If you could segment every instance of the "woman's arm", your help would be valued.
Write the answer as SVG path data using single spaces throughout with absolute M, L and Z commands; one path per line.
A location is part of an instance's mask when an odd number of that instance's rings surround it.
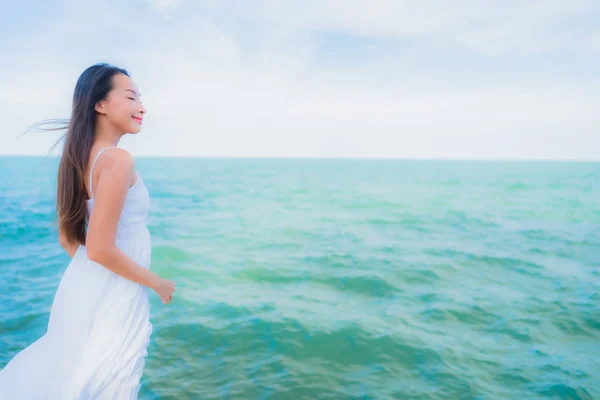
M 98 169 L 98 182 L 93 182 L 94 192 L 94 205 L 89 220 L 86 241 L 86 251 L 89 259 L 98 263 L 122 277 L 155 290 L 165 303 L 174 290 L 174 283 L 164 279 L 138 264 L 115 245 L 118 224 L 132 177 L 134 173 L 134 166 L 133 157 L 125 150 L 116 148 L 104 153 L 103 157 L 100 157 L 96 165 Z

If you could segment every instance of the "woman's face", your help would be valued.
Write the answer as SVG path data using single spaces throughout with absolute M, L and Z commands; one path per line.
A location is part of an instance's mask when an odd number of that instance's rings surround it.
M 104 115 L 110 124 L 119 131 L 125 133 L 139 133 L 141 130 L 142 121 L 146 111 L 140 99 L 140 95 L 136 85 L 131 78 L 123 74 L 115 74 L 112 79 L 113 88 L 108 94 L 106 99 L 99 102 L 96 107 L 96 111 Z

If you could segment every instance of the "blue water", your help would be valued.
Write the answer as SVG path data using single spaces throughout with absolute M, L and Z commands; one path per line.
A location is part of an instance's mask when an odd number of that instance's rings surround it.
M 139 398 L 143 399 L 600 399 L 600 163 L 534 162 L 223 159 L 139 158 L 135 161 L 153 199 L 149 222 L 153 245 L 151 269 L 179 285 L 173 302 L 165 307 L 152 292 L 151 315 L 154 329 Z M 18 352 L 44 333 L 52 298 L 69 258 L 59 245 L 53 225 L 57 158 L 0 156 L 0 369 Z

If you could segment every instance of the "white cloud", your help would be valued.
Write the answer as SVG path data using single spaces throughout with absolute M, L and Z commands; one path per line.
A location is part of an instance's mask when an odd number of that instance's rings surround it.
M 155 11 L 162 14 L 167 14 L 172 11 L 180 4 L 180 0 L 147 0 L 151 8 Z
M 459 3 L 452 1 L 426 0 L 417 1 L 407 0 L 374 0 L 367 3 L 361 0 L 290 0 L 286 1 L 264 0 L 260 2 L 245 3 L 246 7 L 239 7 L 239 3 L 228 1 L 220 3 L 223 8 L 230 8 L 232 14 L 263 24 L 273 24 L 294 31 L 334 30 L 359 35 L 407 38 L 436 36 L 456 41 L 484 54 L 496 54 L 515 51 L 542 51 L 562 45 L 568 45 L 564 37 L 566 31 L 555 28 L 573 18 L 600 13 L 600 3 L 592 0 L 516 0 L 494 1 L 464 0 Z M 573 39 L 588 37 L 591 33 L 571 23 Z
M 180 50 L 161 49 L 162 58 L 134 76 L 143 88 L 149 112 L 144 140 L 136 143 L 138 152 L 157 154 L 161 152 L 191 155 L 268 156 L 389 157 L 451 157 L 492 158 L 505 157 L 594 158 L 598 140 L 592 133 L 600 121 L 595 111 L 600 104 L 600 97 L 589 87 L 543 82 L 490 83 L 484 86 L 461 85 L 412 79 L 374 86 L 369 75 L 354 75 L 355 70 L 313 71 L 305 57 L 287 57 L 281 53 L 272 56 L 270 64 L 260 58 L 243 60 L 235 45 L 227 40 L 221 42 L 206 40 L 198 52 L 206 56 L 206 62 L 177 56 Z M 164 78 L 162 86 L 153 85 L 152 81 L 161 74 Z M 162 142 L 160 150 L 151 143 Z
M 52 33 L 41 43 L 63 49 L 82 42 L 68 36 L 73 30 L 96 36 L 98 52 L 74 53 L 71 61 L 52 57 L 52 47 L 30 59 L 26 68 L 0 71 L 0 104 L 9 117 L 0 136 L 0 153 L 44 154 L 55 140 L 35 135 L 15 141 L 16 135 L 30 123 L 42 118 L 66 116 L 77 76 L 89 63 L 107 59 L 128 68 L 139 86 L 149 112 L 141 136 L 125 138 L 124 144 L 137 154 L 168 155 L 374 157 L 517 158 L 597 159 L 600 93 L 594 80 L 565 75 L 560 79 L 536 78 L 535 70 L 502 78 L 478 70 L 479 79 L 470 79 L 467 71 L 459 78 L 445 68 L 449 61 L 440 55 L 435 65 L 405 65 L 406 57 L 397 47 L 380 52 L 373 43 L 370 63 L 321 64 L 315 49 L 319 46 L 312 33 L 323 30 L 383 38 L 403 38 L 401 43 L 410 43 L 412 54 L 419 54 L 419 38 L 463 44 L 484 54 L 500 58 L 517 51 L 521 56 L 554 51 L 580 35 L 587 35 L 586 30 L 551 30 L 556 21 L 595 8 L 591 3 L 558 1 L 494 2 L 485 5 L 475 0 L 460 8 L 451 2 L 416 2 L 376 1 L 368 4 L 355 1 L 296 1 L 278 2 L 266 0 L 252 3 L 211 1 L 197 3 L 153 2 L 153 11 L 167 13 L 176 23 L 160 23 L 146 15 L 134 24 L 124 17 L 111 18 L 112 11 L 98 4 L 94 10 L 75 9 L 98 17 L 90 24 L 84 13 Z M 26 44 L 32 50 L 39 44 L 31 38 Z M 105 32 L 97 28 L 102 26 L 112 27 Z M 201 9 L 193 12 L 192 3 Z
M 600 32 L 596 32 L 590 36 L 590 45 L 594 50 L 599 51 L 600 51 Z

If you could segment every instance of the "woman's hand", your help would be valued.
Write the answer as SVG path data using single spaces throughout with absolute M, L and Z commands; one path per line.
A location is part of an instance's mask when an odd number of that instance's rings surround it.
M 157 282 L 153 287 L 153 288 L 164 304 L 168 304 L 172 300 L 172 296 L 175 290 L 175 282 L 171 281 L 161 278 L 159 278 Z

